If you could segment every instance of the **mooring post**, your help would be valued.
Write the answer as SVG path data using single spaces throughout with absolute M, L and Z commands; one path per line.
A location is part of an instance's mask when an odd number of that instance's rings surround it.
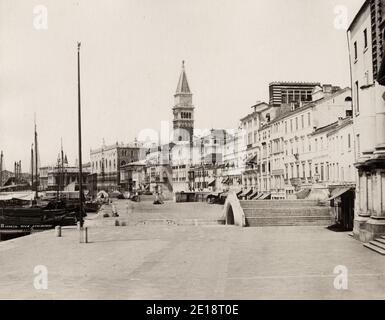
M 61 231 L 61 226 L 56 226 L 55 229 L 55 233 L 56 237 L 61 237 L 62 235 L 62 231 L 61 233 L 62 229 Z
M 80 238 L 79 241 L 81 243 L 88 243 L 88 227 L 83 227 L 78 230 L 80 230 L 79 233 Z

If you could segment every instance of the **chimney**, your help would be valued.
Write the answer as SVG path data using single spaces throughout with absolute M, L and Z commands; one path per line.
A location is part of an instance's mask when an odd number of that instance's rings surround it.
M 332 94 L 332 88 L 333 88 L 331 84 L 324 84 L 323 87 L 323 91 L 325 95 L 328 95 Z

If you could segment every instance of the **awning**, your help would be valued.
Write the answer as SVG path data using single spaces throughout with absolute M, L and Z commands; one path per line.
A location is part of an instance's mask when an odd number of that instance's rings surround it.
M 14 199 L 17 200 L 31 201 L 32 200 L 35 198 L 35 193 L 33 192 L 28 192 L 20 193 L 14 192 L 16 193 L 8 193 L 0 194 L 0 201 L 6 201 Z
M 249 189 L 245 191 L 240 195 L 243 197 L 245 197 L 251 194 L 252 193 L 252 189 Z
M 249 157 L 246 162 L 248 164 L 252 163 L 256 163 L 257 157 L 257 155 L 252 155 L 254 156 Z
M 265 193 L 257 200 L 264 200 L 268 199 L 271 195 L 271 193 Z
M 250 196 L 249 199 L 252 200 L 256 197 L 258 197 L 256 196 L 260 193 L 257 191 L 253 192 Z
M 252 200 L 259 200 L 264 194 L 265 193 L 260 193 Z
M 297 198 L 298 199 L 302 200 L 307 198 L 309 195 L 311 191 L 311 189 L 310 188 L 306 188 L 300 191 L 295 194 Z
M 207 196 L 209 198 L 215 197 L 213 198 L 218 198 L 221 194 L 222 193 L 212 193 Z
M 208 186 L 215 186 L 216 179 L 214 179 L 210 180 L 210 182 L 208 184 Z
M 333 190 L 330 198 L 329 198 L 325 201 L 330 201 L 335 199 L 339 197 L 345 193 L 351 190 L 353 188 L 337 188 Z

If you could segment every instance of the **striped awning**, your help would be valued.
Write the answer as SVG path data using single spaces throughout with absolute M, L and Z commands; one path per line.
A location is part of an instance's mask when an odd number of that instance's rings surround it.
M 329 201 L 330 201 L 335 199 L 341 196 L 347 192 L 353 189 L 351 188 L 338 188 L 334 190 L 333 189 L 331 197 L 326 200 Z

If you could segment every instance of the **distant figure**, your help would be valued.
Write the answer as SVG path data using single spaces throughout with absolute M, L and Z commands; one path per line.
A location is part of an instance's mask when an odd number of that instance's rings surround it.
M 119 217 L 118 212 L 117 214 L 117 210 L 114 204 L 112 204 L 112 217 Z
M 163 204 L 162 200 L 160 199 L 159 194 L 160 193 L 156 192 L 155 197 L 155 201 L 152 203 L 155 205 L 159 205 Z

